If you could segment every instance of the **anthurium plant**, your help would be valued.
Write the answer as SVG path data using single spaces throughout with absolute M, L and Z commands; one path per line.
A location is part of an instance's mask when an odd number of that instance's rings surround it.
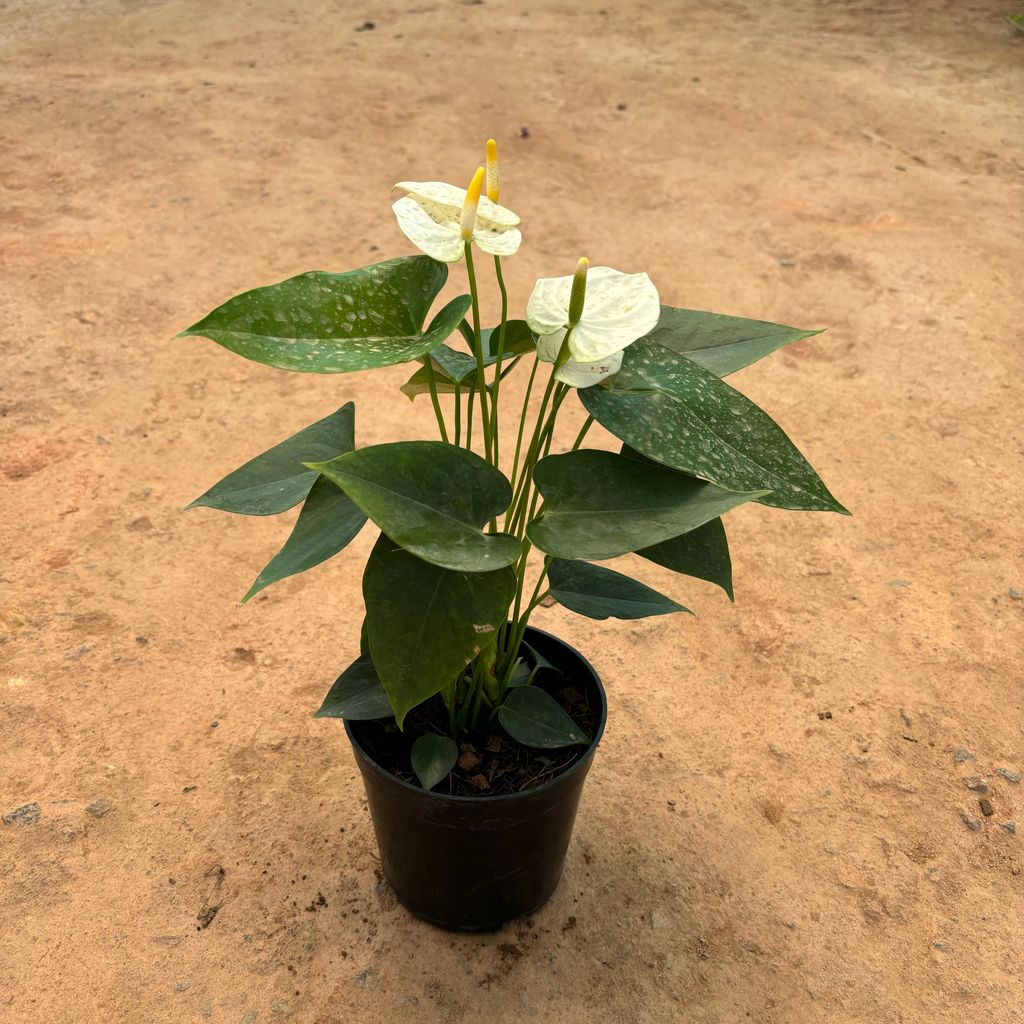
M 441 182 L 402 181 L 393 208 L 401 231 L 424 255 L 403 256 L 344 273 L 310 272 L 235 296 L 181 334 L 205 337 L 252 361 L 299 373 L 344 373 L 409 363 L 415 370 L 400 390 L 410 399 L 430 396 L 439 438 L 357 447 L 352 401 L 265 451 L 210 488 L 192 504 L 246 515 L 273 516 L 302 505 L 286 543 L 258 575 L 243 599 L 338 554 L 370 520 L 381 531 L 364 569 L 361 652 L 330 689 L 317 715 L 355 720 L 391 719 L 401 730 L 411 710 L 432 700 L 442 711 L 411 745 L 411 768 L 425 789 L 436 787 L 452 772 L 462 744 L 500 729 L 514 742 L 533 749 L 585 746 L 590 739 L 541 680 L 550 666 L 523 640 L 531 614 L 546 598 L 590 619 L 630 619 L 688 611 L 673 599 L 603 564 L 629 553 L 733 592 L 723 515 L 747 501 L 783 509 L 846 512 L 779 426 L 724 378 L 783 346 L 818 333 L 771 323 L 663 305 L 650 277 L 578 261 L 573 274 L 537 280 L 522 319 L 510 318 L 503 266 L 521 246 L 520 217 L 500 204 L 497 154 L 493 139 L 467 190 Z M 487 256 L 500 302 L 501 320 L 488 328 L 480 316 L 479 253 Z M 468 291 L 427 317 L 453 265 L 464 263 Z M 582 404 L 587 417 L 574 437 L 560 437 L 558 416 L 570 395 Z M 620 443 L 618 451 L 583 447 L 595 422 Z M 506 380 L 516 371 L 526 377 L 522 401 L 505 410 Z

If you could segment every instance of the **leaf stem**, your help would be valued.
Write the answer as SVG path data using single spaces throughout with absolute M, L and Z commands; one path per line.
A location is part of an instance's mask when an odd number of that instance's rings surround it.
M 498 341 L 494 377 L 493 392 L 491 398 L 491 427 L 493 462 L 496 467 L 499 462 L 499 428 L 498 405 L 507 326 L 508 300 L 507 290 L 503 277 L 500 256 L 494 255 L 494 261 L 495 273 L 501 297 L 501 317 L 498 332 Z
M 445 422 L 438 397 L 436 386 L 435 373 L 431 354 L 427 352 L 426 362 L 427 374 L 431 400 L 438 425 L 441 438 L 444 443 L 449 443 L 449 439 Z
M 485 458 L 489 463 L 494 464 L 488 407 L 487 390 L 482 342 L 478 289 L 473 258 L 471 241 L 466 241 L 464 249 L 471 296 L 473 318 L 474 350 L 477 366 L 477 381 L 480 400 L 481 425 L 484 441 Z

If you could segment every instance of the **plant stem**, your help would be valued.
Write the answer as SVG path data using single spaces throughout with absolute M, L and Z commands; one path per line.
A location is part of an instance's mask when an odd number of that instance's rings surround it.
M 466 439 L 465 448 L 472 451 L 473 412 L 476 392 L 471 386 L 470 388 L 467 403 L 466 426 Z
M 454 401 L 454 444 L 461 447 L 461 385 L 455 382 Z
M 428 352 L 426 362 L 428 381 L 431 399 L 438 425 L 442 441 L 447 444 L 449 440 L 444 418 L 440 405 L 437 393 L 435 374 L 431 356 Z
M 477 382 L 480 398 L 481 427 L 484 439 L 485 459 L 493 465 L 491 433 L 482 342 L 478 289 L 473 259 L 471 241 L 466 241 L 464 249 L 470 288 L 473 318 L 474 344 L 474 353 L 477 365 Z
M 594 421 L 594 417 L 589 414 L 572 445 L 570 450 L 574 451 L 578 450 L 583 440 L 588 432 Z
M 520 417 L 513 465 L 510 479 L 515 482 L 519 464 L 523 437 L 528 407 L 540 360 L 535 358 L 526 388 Z
M 499 463 L 499 431 L 498 404 L 507 325 L 508 299 L 507 290 L 503 279 L 500 256 L 494 255 L 495 273 L 501 297 L 501 317 L 498 332 L 498 340 L 491 407 L 491 429 L 493 462 L 496 467 Z

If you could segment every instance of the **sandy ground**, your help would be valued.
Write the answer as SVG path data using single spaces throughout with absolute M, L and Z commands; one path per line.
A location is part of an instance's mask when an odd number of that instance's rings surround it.
M 0 5 L 3 370 L 0 380 L 0 811 L 0 1016 L 6 1024 L 369 1022 L 1007 1022 L 1020 1019 L 1024 816 L 1022 686 L 1020 203 L 1024 42 L 1004 24 L 1005 2 L 598 2 L 251 2 L 8 1 Z M 356 651 L 366 530 L 343 558 L 237 608 L 236 601 L 285 535 L 287 523 L 180 510 L 226 470 L 352 398 L 361 443 L 431 435 L 430 407 L 397 394 L 407 370 L 312 379 L 251 365 L 205 341 L 169 339 L 228 295 L 311 268 L 341 270 L 409 251 L 389 212 L 389 186 L 399 178 L 466 180 L 489 133 L 503 146 L 506 201 L 523 215 L 527 244 L 508 272 L 520 308 L 536 276 L 568 273 L 578 256 L 652 274 L 666 302 L 831 329 L 735 378 L 797 439 L 854 519 L 746 507 L 730 517 L 739 603 L 647 565 L 645 575 L 700 613 L 627 626 L 542 610 L 536 623 L 572 638 L 601 671 L 613 701 L 608 732 L 591 773 L 561 888 L 543 912 L 486 937 L 450 936 L 409 918 L 381 881 L 358 775 L 338 724 L 310 717 L 329 683 Z M 994 813 L 985 817 L 964 777 L 983 781 Z

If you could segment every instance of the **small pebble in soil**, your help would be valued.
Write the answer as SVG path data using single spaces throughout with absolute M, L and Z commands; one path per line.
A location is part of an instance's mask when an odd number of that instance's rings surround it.
M 183 992 L 189 990 L 191 987 L 191 983 L 187 981 L 181 981 L 175 984 L 175 992 Z
M 987 818 L 993 815 L 994 811 L 991 801 L 987 798 L 982 797 L 979 801 L 979 805 L 982 812 Z
M 899 712 L 900 717 L 903 722 L 908 728 L 912 727 L 913 723 L 913 719 L 905 709 L 901 708 Z
M 975 760 L 975 755 L 962 747 L 957 747 L 954 753 L 954 759 L 955 763 L 962 763 Z
M 966 788 L 973 792 L 984 793 L 988 792 L 988 786 L 980 777 L 963 777 L 962 781 Z
M 526 126 L 521 126 L 518 132 L 518 137 L 521 139 L 530 139 L 530 129 Z
M 889 581 L 889 585 L 892 587 L 899 588 L 907 588 L 911 586 L 911 581 L 904 579 L 897 579 Z
M 41 810 L 38 803 L 34 802 L 17 808 L 3 815 L 2 820 L 4 825 L 9 825 L 18 824 L 24 826 L 36 824 L 41 819 Z
M 356 985 L 361 988 L 365 988 L 372 979 L 377 972 L 371 967 L 361 972 L 355 979 Z
M 95 818 L 102 818 L 113 806 L 112 801 L 106 798 L 99 798 L 86 806 L 86 811 Z
M 1019 772 L 1013 771 L 1009 769 L 1001 767 L 996 767 L 996 773 L 1006 780 L 1013 784 L 1019 784 L 1021 780 L 1021 776 Z
M 365 21 L 357 27 L 356 27 L 355 31 L 360 32 L 370 31 L 375 29 L 376 27 L 375 23 L 371 21 Z
M 1001 827 L 1005 830 L 1011 835 L 1016 835 L 1016 825 L 1015 821 L 1009 821 L 1004 823 L 1001 823 Z
M 1024 592 L 1015 587 L 1010 587 L 1008 590 L 1008 594 L 1011 599 L 1017 601 L 1024 600 Z
M 832 712 L 829 710 L 817 712 L 817 716 L 819 720 L 831 720 L 833 717 Z
M 960 811 L 960 816 L 964 824 L 972 831 L 980 831 L 982 826 L 981 820 L 964 811 Z

